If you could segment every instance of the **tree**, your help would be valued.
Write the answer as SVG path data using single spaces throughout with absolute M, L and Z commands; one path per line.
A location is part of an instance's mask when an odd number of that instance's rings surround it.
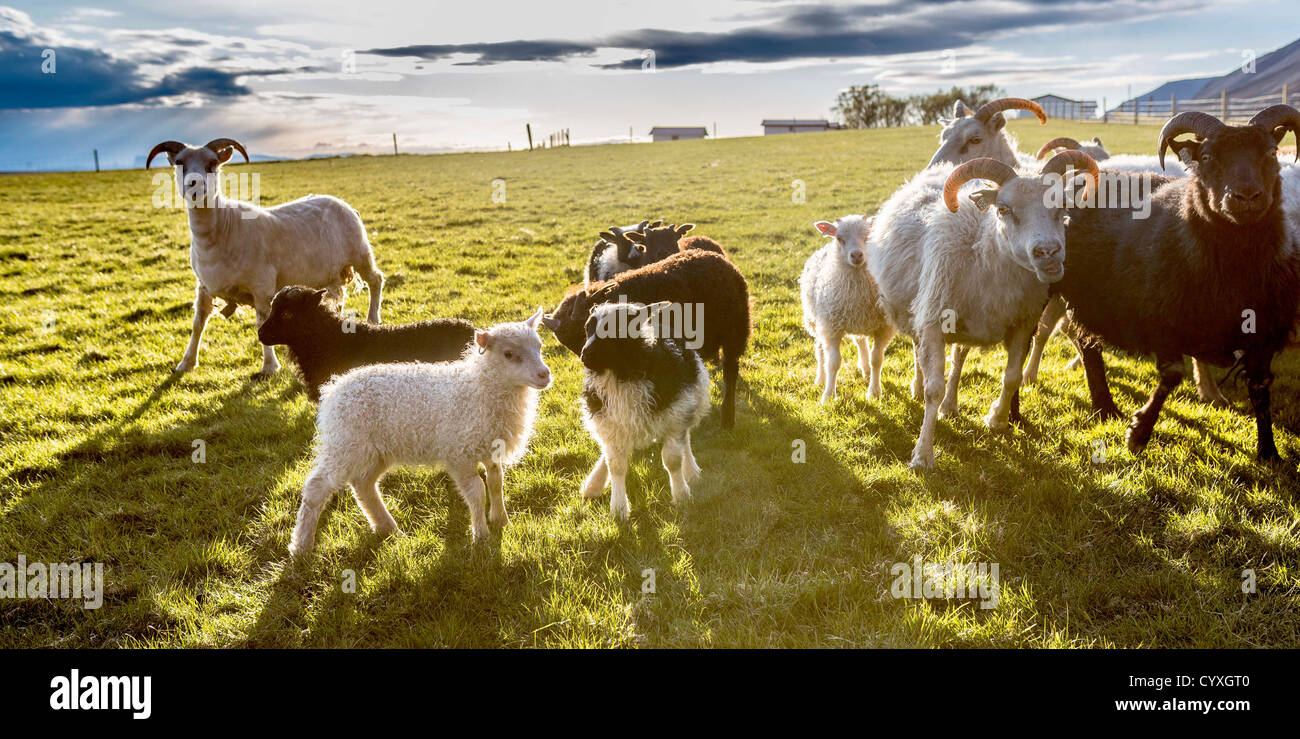
M 987 84 L 964 89 L 954 86 L 947 92 L 940 90 L 933 93 L 912 96 L 909 101 L 914 116 L 920 124 L 935 124 L 942 118 L 951 117 L 955 101 L 961 100 L 973 110 L 987 102 L 1002 96 L 1002 91 L 996 85 Z
M 854 128 L 893 127 L 906 125 L 910 108 L 906 100 L 890 96 L 876 85 L 854 86 L 840 93 L 833 110 L 847 127 Z

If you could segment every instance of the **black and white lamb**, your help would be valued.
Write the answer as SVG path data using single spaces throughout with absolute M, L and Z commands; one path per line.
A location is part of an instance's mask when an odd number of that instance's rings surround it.
M 319 401 L 321 387 L 332 378 L 358 367 L 374 364 L 405 362 L 445 362 L 460 359 L 473 341 L 475 329 L 470 322 L 459 319 L 437 319 L 398 325 L 379 325 L 352 319 L 342 315 L 326 290 L 297 286 L 281 288 L 272 300 L 269 314 L 258 329 L 258 338 L 267 346 L 286 345 L 289 357 L 297 366 L 309 399 L 315 402 Z
M 690 484 L 701 472 L 693 454 L 690 435 L 710 410 L 710 380 L 701 358 L 680 339 L 667 336 L 656 316 L 671 305 L 665 301 L 647 306 L 637 303 L 603 303 L 593 308 L 585 326 L 586 340 L 579 355 L 585 371 L 582 405 L 583 423 L 600 445 L 603 454 L 584 481 L 582 492 L 587 500 L 601 496 L 612 477 L 611 513 L 615 518 L 627 520 L 630 510 L 626 493 L 626 477 L 631 453 L 662 440 L 662 463 L 669 475 L 673 503 L 680 506 L 690 498 Z

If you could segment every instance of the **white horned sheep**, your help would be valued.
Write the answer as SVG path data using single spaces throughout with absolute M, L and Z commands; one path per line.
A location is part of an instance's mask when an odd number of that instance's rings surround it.
M 460 361 L 449 363 L 406 363 L 369 365 L 348 372 L 324 386 L 317 421 L 317 449 L 314 464 L 302 488 L 302 499 L 289 549 L 294 557 L 312 550 L 320 511 L 336 490 L 349 483 L 374 533 L 382 537 L 397 532 L 397 525 L 380 497 L 378 481 L 394 465 L 443 465 L 469 508 L 474 542 L 489 534 L 488 522 L 503 527 L 508 521 L 503 498 L 504 470 L 524 454 L 533 429 L 538 391 L 551 385 L 551 374 L 541 355 L 542 343 L 536 328 L 543 314 L 540 309 L 525 322 L 500 324 L 475 333 L 473 346 Z M 486 466 L 491 508 L 484 517 L 484 484 L 478 473 L 479 464 Z
M 363 224 L 357 212 L 341 199 L 315 194 L 269 208 L 226 197 L 220 192 L 220 168 L 237 150 L 249 161 L 244 147 L 235 139 L 219 138 L 197 148 L 175 141 L 160 142 L 148 153 L 146 169 L 160 152 L 179 170 L 191 234 L 191 264 L 197 280 L 192 333 L 185 353 L 175 372 L 189 372 L 197 363 L 201 340 L 216 297 L 224 298 L 228 306 L 222 312 L 229 316 L 239 304 L 253 304 L 259 327 L 269 314 L 272 299 L 281 287 L 295 285 L 326 289 L 341 303 L 345 286 L 358 273 L 369 288 L 368 321 L 379 324 L 383 275 L 378 269 Z M 263 346 L 263 367 L 256 377 L 267 377 L 280 369 L 273 346 Z
M 887 200 L 876 217 L 868 247 L 868 266 L 880 289 L 885 312 L 893 326 L 917 341 L 918 375 L 923 382 L 925 412 L 922 428 L 910 462 L 914 470 L 934 467 L 933 437 L 941 403 L 948 404 L 943 375 L 945 343 L 984 346 L 1003 343 L 1008 355 L 1001 392 L 984 420 L 989 429 L 1000 430 L 1019 417 L 1018 394 L 1024 358 L 1052 283 L 1063 276 L 1066 215 L 1065 202 L 1054 203 L 1048 189 L 1061 188 L 1067 167 L 1085 167 L 1095 189 L 1098 169 L 1096 163 L 1080 152 L 1066 151 L 1052 158 L 1037 175 L 1019 176 L 1008 164 L 984 157 L 956 167 L 943 166 L 926 169 Z M 989 180 L 997 186 L 971 193 L 969 202 L 958 202 L 958 188 L 971 179 Z
M 667 300 L 647 306 L 638 303 L 610 302 L 597 305 L 592 310 L 584 328 L 587 337 L 579 356 L 585 369 L 582 409 L 583 423 L 600 445 L 602 454 L 584 482 L 582 492 L 586 500 L 601 496 L 608 482 L 611 489 L 611 515 L 625 521 L 631 513 L 626 494 L 626 477 L 631 453 L 658 440 L 662 442 L 661 459 L 669 477 L 673 504 L 682 505 L 690 499 L 690 485 L 701 473 L 691 447 L 691 432 L 710 411 L 710 379 L 700 356 L 681 339 L 665 335 L 672 322 L 660 319 L 673 307 Z
M 816 386 L 824 386 L 821 402 L 829 402 L 836 397 L 836 378 L 841 362 L 840 346 L 844 336 L 851 336 L 858 348 L 858 365 L 863 377 L 869 378 L 868 399 L 879 399 L 881 392 L 880 377 L 885 350 L 896 333 L 884 316 L 877 287 L 866 266 L 866 244 L 871 232 L 873 218 L 849 214 L 832 222 L 819 221 L 814 224 L 816 231 L 832 239 L 808 258 L 799 280 L 805 330 L 813 337 L 817 367 Z M 868 354 L 868 337 L 873 344 Z
M 1001 98 L 988 102 L 972 112 L 960 99 L 954 104 L 953 117 L 941 120 L 940 145 L 927 166 L 933 166 L 940 163 L 957 164 L 983 157 L 992 158 L 1014 167 L 1036 167 L 1033 155 L 1017 151 L 1016 141 L 1005 129 L 1006 120 L 1002 111 L 1013 109 L 1028 110 L 1038 117 L 1041 126 L 1046 124 L 1047 116 L 1041 105 L 1023 98 Z

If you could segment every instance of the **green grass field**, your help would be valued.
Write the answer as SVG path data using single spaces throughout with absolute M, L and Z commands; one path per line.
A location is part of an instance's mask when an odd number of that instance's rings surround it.
M 736 430 L 720 430 L 716 408 L 694 437 L 703 474 L 690 507 L 674 510 L 657 452 L 638 454 L 629 481 L 632 518 L 625 526 L 610 520 L 608 498 L 584 503 L 577 490 L 598 452 L 578 420 L 579 363 L 546 334 L 546 358 L 557 380 L 544 394 L 530 452 L 505 480 L 511 527 L 471 548 L 466 509 L 445 474 L 424 468 L 394 471 L 381 488 L 405 536 L 377 543 L 348 492 L 341 492 L 324 513 L 314 559 L 289 566 L 286 548 L 311 450 L 314 411 L 289 367 L 267 383 L 248 379 L 261 365 L 251 309 L 211 321 L 196 371 L 173 378 L 190 330 L 193 285 L 184 212 L 152 208 L 150 172 L 0 176 L 0 562 L 103 562 L 106 582 L 103 608 L 90 612 L 67 600 L 0 600 L 0 647 L 1255 647 L 1300 646 L 1300 526 L 1296 500 L 1300 421 L 1296 356 L 1279 358 L 1273 404 L 1284 466 L 1259 466 L 1242 385 L 1224 386 L 1238 412 L 1210 409 L 1187 382 L 1169 401 L 1147 454 L 1135 459 L 1123 446 L 1124 421 L 1094 423 L 1082 374 L 1065 370 L 1073 349 L 1060 337 L 1048 347 L 1040 384 L 1022 390 L 1025 425 L 1005 435 L 989 433 L 980 420 L 1001 381 L 1001 351 L 975 352 L 968 363 L 959 418 L 939 423 L 937 471 L 919 476 L 906 467 L 923 409 L 910 398 L 911 346 L 901 338 L 888 351 L 883 400 L 869 404 L 848 342 L 839 401 L 818 406 L 811 341 L 801 329 L 796 280 L 805 258 L 821 244 L 811 222 L 874 209 L 933 153 L 937 127 L 524 152 L 323 160 L 235 167 L 260 174 L 264 205 L 315 192 L 341 196 L 361 211 L 388 283 L 384 316 L 390 322 L 459 315 L 481 325 L 522 318 L 577 280 L 597 230 L 647 217 L 690 222 L 725 245 L 752 285 L 755 333 L 743 365 Z M 996 609 L 967 600 L 893 598 L 891 566 L 918 555 L 928 562 L 998 563 L 1002 588 Z M 1013 122 L 1026 151 L 1055 135 L 1101 136 L 1112 152 L 1154 153 L 1156 127 Z M 1111 358 L 1111 384 L 1125 412 L 1139 406 L 1157 378 L 1149 361 Z M 507 180 L 506 203 L 492 203 L 493 178 Z M 1256 593 L 1243 593 L 1243 570 L 1255 571 Z M 192 462 L 193 441 L 206 444 L 206 463 Z M 645 570 L 654 570 L 655 594 L 642 594 Z M 793 202 L 796 179 L 806 186 L 806 203 Z M 365 292 L 348 297 L 364 315 Z

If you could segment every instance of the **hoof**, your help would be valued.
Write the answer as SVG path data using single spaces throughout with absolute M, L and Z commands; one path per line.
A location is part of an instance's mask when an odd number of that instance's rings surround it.
M 489 524 L 498 528 L 503 528 L 509 525 L 510 521 L 508 514 L 502 511 L 499 515 L 493 514 L 489 514 Z
M 195 362 L 183 361 L 174 367 L 173 373 L 178 374 L 182 374 L 190 372 L 195 366 Z
M 983 421 L 988 429 L 995 432 L 1004 432 L 1010 428 L 1010 424 L 1007 418 L 998 416 L 992 413 L 985 415 Z
M 274 370 L 270 371 L 264 370 L 257 372 L 250 375 L 250 379 L 257 382 L 268 380 L 273 376 L 275 372 Z
M 622 505 L 611 504 L 611 516 L 617 521 L 625 522 L 628 520 L 630 513 L 630 508 L 626 502 Z
M 1105 421 L 1117 419 L 1123 417 L 1123 415 L 1116 406 L 1112 405 L 1100 407 L 1094 407 L 1093 411 L 1099 420 Z
M 602 485 L 598 487 L 589 483 L 583 486 L 581 493 L 583 498 L 589 500 L 601 497 L 604 493 L 606 486 Z
M 927 452 L 915 451 L 908 466 L 915 471 L 926 471 L 935 469 L 935 457 L 933 452 Z
M 1234 408 L 1233 404 L 1225 397 L 1222 394 L 1214 395 L 1203 393 L 1198 393 L 1200 400 L 1216 408 L 1230 410 Z
M 688 464 L 683 467 L 683 477 L 687 483 L 693 482 L 700 477 L 702 470 L 697 466 L 693 466 Z
M 1149 443 L 1152 433 L 1152 429 L 1139 427 L 1131 425 L 1126 434 L 1126 444 L 1130 452 L 1136 455 L 1140 455 L 1145 449 Z
M 958 413 L 958 405 L 955 403 L 949 404 L 945 403 L 940 405 L 938 412 L 939 418 L 950 418 L 955 417 Z

